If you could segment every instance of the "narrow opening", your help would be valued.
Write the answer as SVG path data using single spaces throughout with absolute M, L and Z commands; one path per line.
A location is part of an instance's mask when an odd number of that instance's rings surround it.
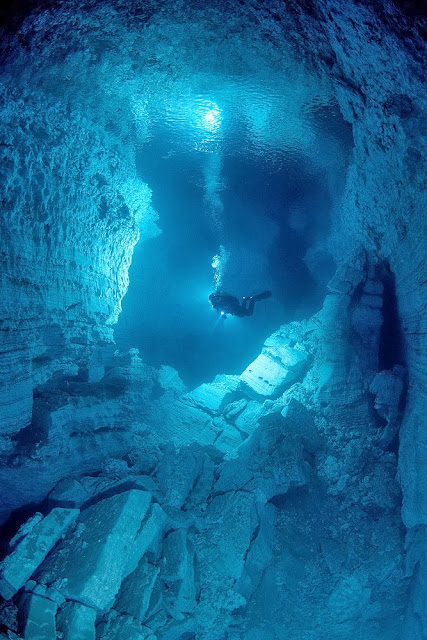
M 403 334 L 401 321 L 398 308 L 395 285 L 395 277 L 390 268 L 389 262 L 385 261 L 381 267 L 380 273 L 380 277 L 384 287 L 383 298 L 383 322 L 380 335 L 379 356 L 379 366 L 380 370 L 391 370 L 394 365 L 405 365 Z

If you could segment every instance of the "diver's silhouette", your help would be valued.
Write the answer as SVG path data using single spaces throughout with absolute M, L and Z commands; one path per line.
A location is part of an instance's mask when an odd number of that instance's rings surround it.
M 253 314 L 255 302 L 260 300 L 269 298 L 271 295 L 271 291 L 266 291 L 254 296 L 246 297 L 242 297 L 242 304 L 240 304 L 238 298 L 226 292 L 219 291 L 210 294 L 209 301 L 213 308 L 220 312 L 224 319 L 228 313 L 229 314 L 241 317 L 254 315 Z M 249 306 L 246 305 L 249 301 Z

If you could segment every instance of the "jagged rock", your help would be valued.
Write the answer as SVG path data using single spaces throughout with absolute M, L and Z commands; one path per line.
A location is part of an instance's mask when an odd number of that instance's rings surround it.
M 187 537 L 187 530 L 181 529 L 170 532 L 164 540 L 163 547 L 163 562 L 161 570 L 161 580 L 167 586 L 163 596 L 163 600 L 168 612 L 177 620 L 184 620 L 184 614 L 192 611 L 196 605 L 196 592 L 194 562 L 194 549 Z
M 241 399 L 231 403 L 224 408 L 223 413 L 224 418 L 232 423 L 246 407 L 248 402 L 245 398 Z
M 12 631 L 8 630 L 7 635 L 3 633 L 0 632 L 0 638 L 6 639 L 9 640 L 23 640 L 22 637 L 23 636 L 18 636 L 17 634 Z
M 137 490 L 132 490 L 105 499 L 83 511 L 78 518 L 75 531 L 65 538 L 54 553 L 50 555 L 42 567 L 38 580 L 44 584 L 54 583 L 65 597 L 95 608 L 102 610 L 112 605 L 124 577 L 133 570 L 147 548 L 144 539 L 144 519 L 151 501 L 151 494 Z
M 160 569 L 148 562 L 147 558 L 143 557 L 136 568 L 124 581 L 121 588 L 114 605 L 114 609 L 121 613 L 129 614 L 142 622 L 144 621 L 149 605 L 156 579 L 159 573 Z
M 33 580 L 29 580 L 24 586 L 25 592 L 28 592 L 40 595 L 54 602 L 59 606 L 63 605 L 65 601 L 65 597 L 52 585 L 48 587 L 44 584 L 40 584 Z
M 412 529 L 409 533 L 407 541 L 407 552 L 405 558 L 405 575 L 412 580 L 415 586 L 415 591 L 414 595 L 411 599 L 407 610 L 405 616 L 402 633 L 404 638 L 422 638 L 426 635 L 427 629 L 424 623 L 424 611 L 427 594 L 427 585 L 425 579 L 425 573 L 427 569 L 427 526 L 423 526 Z
M 343 563 L 345 559 L 343 550 L 339 542 L 331 538 L 322 538 L 320 541 L 321 551 L 330 572 L 333 575 L 339 574 Z
M 254 395 L 255 399 L 278 397 L 284 389 L 295 381 L 304 370 L 307 364 L 308 359 L 308 355 L 302 351 L 298 351 L 288 346 L 285 345 L 281 346 L 266 346 L 263 351 L 247 368 L 241 375 L 241 379 L 250 395 Z
M 156 476 L 159 486 L 165 497 L 165 503 L 173 507 L 180 508 L 188 497 L 201 471 L 205 456 L 200 447 L 196 446 L 189 446 L 178 449 L 172 445 L 168 445 L 156 472 Z
M 58 541 L 67 529 L 76 519 L 79 514 L 79 510 L 71 509 L 55 508 L 45 517 L 32 526 L 29 532 L 18 542 L 16 548 L 2 561 L 0 569 L 0 593 L 4 599 L 10 599 L 24 584 L 46 557 L 49 552 Z
M 211 457 L 204 452 L 200 472 L 184 504 L 186 510 L 196 509 L 199 512 L 204 510 L 206 506 L 206 502 L 214 482 L 214 472 L 215 466 Z
M 191 392 L 181 397 L 181 401 L 204 411 L 212 415 L 216 415 L 220 414 L 226 405 L 232 402 L 240 384 L 239 376 L 223 375 L 217 375 L 212 383 L 204 383 Z
M 18 631 L 18 607 L 14 602 L 10 601 L 5 601 L 0 604 L 0 628 L 5 628 L 9 631 Z
M 17 532 L 9 542 L 9 547 L 12 548 L 24 537 L 31 532 L 35 525 L 39 523 L 43 518 L 43 513 L 37 512 L 32 516 L 24 523 L 20 526 Z
M 160 13 L 155 2 L 134 13 L 132 3 L 98 4 L 50 3 L 14 26 L 19 33 L 5 33 L 1 96 L 2 124 L 7 126 L 1 150 L 4 175 L 2 281 L 2 431 L 9 436 L 30 425 L 36 390 L 57 372 L 66 379 L 87 367 L 96 344 L 112 340 L 112 331 L 127 284 L 127 271 L 140 226 L 144 238 L 150 234 L 149 189 L 137 180 L 134 168 L 135 130 L 144 129 L 141 139 L 146 140 L 146 109 L 172 84 L 180 94 L 179 78 L 193 78 L 200 69 L 228 74 L 230 69 L 244 80 L 246 75 L 263 85 L 259 103 L 271 101 L 263 89 L 278 77 L 299 78 L 285 71 L 294 44 L 305 63 L 303 77 L 309 88 L 309 104 L 297 104 L 314 119 L 319 111 L 324 129 L 331 92 L 311 99 L 311 63 L 333 89 L 337 106 L 352 128 L 352 153 L 343 189 L 331 175 L 332 233 L 324 243 L 340 263 L 350 255 L 353 273 L 343 275 L 324 304 L 328 313 L 315 317 L 310 324 L 317 360 L 310 378 L 314 406 L 326 439 L 324 457 L 337 461 L 320 480 L 328 495 L 319 495 L 324 517 L 345 537 L 344 526 L 353 527 L 351 554 L 362 565 L 365 551 L 371 555 L 372 518 L 351 519 L 359 506 L 353 489 L 361 481 L 360 471 L 352 467 L 352 457 L 339 454 L 352 439 L 365 467 L 384 464 L 374 454 L 370 433 L 375 429 L 365 390 L 376 370 L 373 356 L 370 376 L 366 376 L 365 353 L 377 347 L 375 326 L 380 294 L 365 286 L 374 277 L 350 253 L 360 244 L 366 254 L 387 257 L 394 275 L 409 374 L 408 403 L 400 435 L 399 465 L 403 494 L 403 521 L 408 530 L 408 555 L 412 549 L 414 569 L 408 593 L 410 620 L 403 632 L 408 638 L 427 637 L 425 553 L 410 535 L 427 523 L 427 482 L 424 375 L 425 371 L 425 240 L 424 236 L 426 155 L 422 120 L 425 109 L 425 44 L 422 39 L 424 23 L 416 2 L 359 2 L 352 0 L 296 0 L 292 3 L 243 1 L 228 12 L 214 2 L 204 16 L 202 3 L 173 2 Z M 402 615 L 399 587 L 387 585 L 380 561 L 368 579 L 384 604 L 383 617 L 372 627 L 363 612 L 340 624 L 341 612 L 355 603 L 341 598 L 343 590 L 332 600 L 333 622 L 315 596 L 334 587 L 337 578 L 303 583 L 303 598 L 297 581 L 285 592 L 293 571 L 269 573 L 262 592 L 268 595 L 273 626 L 290 636 L 343 636 L 395 640 Z M 61 434 L 61 419 L 56 422 L 50 441 L 62 445 L 35 452 L 36 461 L 3 470 L 3 517 L 13 508 L 44 498 L 60 478 L 78 472 L 98 471 L 113 450 L 117 456 L 137 450 L 142 440 L 129 440 L 128 432 L 91 432 L 111 428 L 109 420 L 119 409 L 113 402 L 98 413 L 87 431 Z M 161 442 L 173 437 L 181 442 L 198 440 L 211 445 L 219 434 L 196 412 L 165 412 L 156 424 Z M 339 299 L 343 309 L 358 302 L 353 294 L 366 276 L 363 299 L 353 318 L 354 342 L 345 354 L 342 343 L 350 345 L 347 314 L 331 314 L 331 298 Z M 303 131 L 304 153 L 314 161 L 318 146 L 305 127 L 286 127 Z M 347 476 L 349 485 L 336 502 L 327 489 Z M 230 634 L 261 638 L 265 628 L 257 618 L 252 630 Z M 199 631 L 209 640 L 226 633 L 220 619 L 217 627 Z M 287 620 L 278 619 L 288 602 L 298 603 Z M 1 450 L 11 454 L 16 443 L 4 437 Z M 114 423 L 126 430 L 128 406 Z M 71 427 L 78 407 L 62 414 Z M 35 421 L 27 433 L 37 440 L 39 424 Z M 110 376 L 111 387 L 117 391 L 121 377 Z M 250 112 L 248 130 L 261 118 Z M 319 569 L 308 560 L 306 575 Z M 356 599 L 364 600 L 363 590 L 355 588 Z M 151 76 L 160 89 L 151 91 Z M 268 133 L 271 150 L 277 140 Z M 270 69 L 279 70 L 279 76 L 269 76 Z
M 375 375 L 368 390 L 375 395 L 375 408 L 379 416 L 385 420 L 387 424 L 381 440 L 385 444 L 390 444 L 396 434 L 398 427 L 399 409 L 399 405 L 404 388 L 405 369 L 397 364 L 392 371 L 381 371 Z
M 164 527 L 167 521 L 167 516 L 164 510 L 157 503 L 153 503 L 149 512 L 135 538 L 134 543 L 128 551 L 127 555 L 124 559 L 124 575 L 126 576 L 135 570 L 140 560 L 150 546 L 161 540 Z
M 307 483 L 310 475 L 310 466 L 303 458 L 303 448 L 300 438 L 293 435 L 283 437 L 283 426 L 284 420 L 280 413 L 276 412 L 263 418 L 259 427 L 252 435 L 240 448 L 237 457 L 225 461 L 219 468 L 219 476 L 214 489 L 220 491 L 229 491 L 239 489 L 252 492 L 258 502 L 266 502 L 276 495 L 285 493 L 292 487 L 302 486 Z
M 62 635 L 62 640 L 95 640 L 95 625 L 97 610 L 77 602 L 67 602 L 59 611 L 56 619 L 57 629 Z
M 172 529 L 187 529 L 192 526 L 196 526 L 199 519 L 196 514 L 187 509 L 185 510 L 173 507 L 163 504 L 162 509 L 167 517 L 167 527 L 170 527 Z
M 97 637 L 100 640 L 147 640 L 151 635 L 151 630 L 146 627 L 129 615 L 118 614 L 115 610 L 111 610 L 106 620 L 97 625 Z
M 164 540 L 163 545 L 163 560 L 164 564 L 162 568 L 162 578 L 167 582 L 175 582 L 178 580 L 183 580 L 185 576 L 188 558 L 187 541 L 187 532 L 183 529 L 179 529 L 168 534 Z
M 194 636 L 194 631 L 197 627 L 196 622 L 190 618 L 183 621 L 177 622 L 174 620 L 170 622 L 163 627 L 161 631 L 156 637 L 162 640 L 179 640 L 182 638 L 190 637 Z
M 173 604 L 177 611 L 181 613 L 191 613 L 194 609 L 197 603 L 197 590 L 195 566 L 195 552 L 194 547 L 191 541 L 187 541 L 187 551 L 184 574 L 182 580 L 177 583 L 174 590 L 174 595 Z
M 224 453 L 229 454 L 237 448 L 244 440 L 240 432 L 237 430 L 228 429 L 223 431 L 215 442 L 215 447 L 220 451 Z
M 258 423 L 259 418 L 263 413 L 263 406 L 258 402 L 252 400 L 247 403 L 245 408 L 241 414 L 236 418 L 235 423 L 236 428 L 237 428 L 244 433 L 249 435 L 254 431 Z
M 172 391 L 177 394 L 182 394 L 186 391 L 186 387 L 180 378 L 177 370 L 170 366 L 166 365 L 161 365 L 158 376 L 159 383 L 164 390 L 168 391 Z
M 272 504 L 258 504 L 257 509 L 259 520 L 259 526 L 255 537 L 251 541 L 245 560 L 244 568 L 240 577 L 236 584 L 236 590 L 248 600 L 258 586 L 266 567 L 272 563 L 273 559 L 273 551 L 275 508 Z
M 80 481 L 74 478 L 66 478 L 58 483 L 58 484 L 49 495 L 49 502 L 52 506 L 59 505 L 70 507 L 80 506 L 91 497 Z
M 96 477 L 88 476 L 84 476 L 80 478 L 71 478 L 61 481 L 49 495 L 49 502 L 53 504 L 59 504 L 69 506 L 81 506 L 85 503 L 94 498 L 99 499 L 106 497 L 113 492 L 116 494 L 132 489 L 139 489 L 142 491 L 147 491 L 154 495 L 158 494 L 158 487 L 151 477 L 143 475 L 129 475 L 124 472 L 124 477 L 117 479 L 102 476 Z
M 165 608 L 166 606 L 163 599 L 163 594 L 165 586 L 158 575 L 151 594 L 148 608 L 146 613 L 147 621 L 147 626 L 153 631 L 164 624 L 166 620 L 166 613 Z
M 170 412 L 167 419 L 166 423 L 162 425 L 162 436 L 165 441 L 174 440 L 180 444 L 188 444 L 192 442 L 197 442 L 203 445 L 207 445 L 213 443 L 217 434 L 211 425 L 211 416 L 203 411 L 179 400 L 169 407 Z
M 216 640 L 223 637 L 231 612 L 246 603 L 245 599 L 233 589 L 234 584 L 241 577 L 248 548 L 258 521 L 253 495 L 243 490 L 216 496 L 208 506 L 206 512 L 206 530 L 194 537 L 201 589 L 199 601 L 192 615 L 194 621 L 198 626 L 201 637 Z
M 56 640 L 57 638 L 55 617 L 58 607 L 56 603 L 37 594 L 24 594 L 20 601 L 20 611 L 23 618 L 23 640 Z
M 332 615 L 341 623 L 347 620 L 359 618 L 362 612 L 367 606 L 369 602 L 371 594 L 371 589 L 361 583 L 356 575 L 352 575 L 341 579 L 330 596 L 327 603 Z
M 346 295 L 354 291 L 364 277 L 364 271 L 363 267 L 358 268 L 357 266 L 349 264 L 340 265 L 332 279 L 328 282 L 327 288 L 331 293 L 342 294 Z
M 313 415 L 307 409 L 302 403 L 294 398 L 291 399 L 282 410 L 281 415 L 285 418 L 284 429 L 287 433 L 292 434 L 301 438 L 305 448 L 312 452 L 316 450 L 320 444 L 320 439 Z

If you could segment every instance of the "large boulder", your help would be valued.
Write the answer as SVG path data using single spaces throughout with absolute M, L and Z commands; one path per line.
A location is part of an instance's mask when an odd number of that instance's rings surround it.
M 82 512 L 76 523 L 76 529 L 61 544 L 55 552 L 46 561 L 37 580 L 43 584 L 55 583 L 66 598 L 102 610 L 111 607 L 120 588 L 122 581 L 136 566 L 146 549 L 145 527 L 150 528 L 149 539 L 155 526 L 150 519 L 151 494 L 134 489 L 102 500 Z
M 42 562 L 67 529 L 76 519 L 79 514 L 79 509 L 54 508 L 49 514 L 34 525 L 17 544 L 13 551 L 2 561 L 0 568 L 0 595 L 6 599 L 10 599 L 21 588 Z

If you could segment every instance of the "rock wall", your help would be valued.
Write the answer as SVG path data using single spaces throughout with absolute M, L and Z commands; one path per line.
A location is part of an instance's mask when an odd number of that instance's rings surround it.
M 132 129 L 133 121 L 124 92 L 118 95 L 114 88 L 121 71 L 111 80 L 107 61 L 96 60 L 95 42 L 86 48 L 90 37 L 85 31 L 89 26 L 82 15 L 74 33 L 67 34 L 71 24 L 43 11 L 21 31 L 19 38 L 4 43 L 0 96 L 2 115 L 2 183 L 4 187 L 1 223 L 2 300 L 1 304 L 2 374 L 1 406 L 2 410 L 2 455 L 9 455 L 13 448 L 9 438 L 32 423 L 33 389 L 52 377 L 74 377 L 88 368 L 95 347 L 112 341 L 112 325 L 117 321 L 122 297 L 126 291 L 132 251 L 142 229 L 145 238 L 156 232 L 149 188 L 137 178 L 134 163 Z
M 295 9 L 295 40 L 331 79 L 335 86 L 335 93 L 345 118 L 353 124 L 354 148 L 354 162 L 350 170 L 340 212 L 340 223 L 336 231 L 337 259 L 347 253 L 345 238 L 350 236 L 349 249 L 358 241 L 375 257 L 388 260 L 395 277 L 396 294 L 409 376 L 408 408 L 402 431 L 400 471 L 404 489 L 403 517 L 407 525 L 425 524 L 427 503 L 425 491 L 420 488 L 426 486 L 425 472 L 426 462 L 422 455 L 424 437 L 421 418 L 425 401 L 425 286 L 426 276 L 424 239 L 426 230 L 425 211 L 427 202 L 425 177 L 426 169 L 426 133 L 424 123 L 426 107 L 425 80 L 423 70 L 425 43 L 423 36 L 423 21 L 407 17 L 390 4 L 375 3 L 371 5 L 329 2 L 310 5 L 311 11 L 303 4 Z M 420 443 L 415 458 L 411 451 L 415 442 Z M 310 41 L 310 51 L 305 45 Z
M 340 2 L 247 3 L 240 7 L 213 4 L 191 12 L 181 3 L 166 6 L 170 15 L 148 2 L 141 13 L 120 5 L 76 11 L 71 2 L 58 11 L 41 11 L 25 23 L 18 37 L 5 42 L 1 92 L 3 183 L 6 187 L 2 207 L 2 442 L 3 518 L 14 508 L 49 497 L 54 508 L 82 510 L 59 547 L 53 535 L 50 554 L 18 585 L 11 585 L 3 565 L 4 597 L 14 596 L 2 609 L 16 631 L 16 606 L 20 607 L 23 637 L 33 637 L 41 620 L 48 621 L 52 639 L 58 627 L 68 638 L 76 627 L 104 638 L 155 637 L 282 638 L 284 620 L 290 637 L 297 637 L 301 627 L 315 638 L 425 638 L 427 488 L 424 421 L 425 379 L 425 129 L 424 44 L 420 19 L 401 14 L 393 4 Z M 127 283 L 127 270 L 140 229 L 146 238 L 155 233 L 149 189 L 135 177 L 133 152 L 137 127 L 132 109 L 132 95 L 141 95 L 137 73 L 150 64 L 162 83 L 178 47 L 193 57 L 181 25 L 187 23 L 203 52 L 213 32 L 232 32 L 231 51 L 242 50 L 240 71 L 277 59 L 284 39 L 296 47 L 310 68 L 329 78 L 344 116 L 353 126 L 354 156 L 341 206 L 337 209 L 329 245 L 340 267 L 320 313 L 308 322 L 280 329 L 241 377 L 221 378 L 186 395 L 175 373 L 146 369 L 135 353 L 97 365 L 95 347 L 112 340 L 112 330 Z M 109 559 L 120 553 L 127 568 L 115 571 L 108 600 L 100 602 L 84 594 L 100 577 L 103 548 Z M 66 572 L 92 529 L 100 533 L 92 564 L 67 587 Z M 124 547 L 107 547 L 108 534 L 121 531 L 134 500 L 141 519 Z M 380 331 L 395 297 L 402 332 L 394 345 Z M 34 523 L 32 531 L 13 541 L 11 552 L 25 555 L 25 537 L 40 535 Z M 403 501 L 402 518 L 407 531 L 405 566 L 398 486 L 394 480 L 397 466 Z M 146 584 L 149 600 L 132 601 L 133 582 Z M 145 544 L 137 531 L 153 516 L 153 537 Z M 227 71 L 227 56 L 221 55 L 222 72 Z M 144 516 L 140 502 L 152 505 Z
M 424 122 L 426 107 L 425 79 L 422 68 L 425 55 L 424 22 L 415 10 L 407 16 L 397 11 L 393 4 L 378 4 L 326 3 L 299 4 L 294 11 L 295 39 L 309 56 L 330 76 L 336 88 L 335 93 L 345 117 L 353 124 L 354 147 L 354 163 L 349 172 L 346 192 L 343 198 L 337 235 L 337 257 L 346 253 L 346 233 L 361 243 L 371 255 L 388 260 L 395 278 L 396 296 L 409 383 L 406 410 L 400 432 L 399 457 L 399 476 L 403 493 L 402 519 L 408 528 L 408 550 L 412 559 L 407 568 L 415 583 L 405 635 L 423 638 L 427 633 L 426 619 L 418 603 L 427 588 L 424 577 L 426 551 L 420 531 L 425 531 L 427 500 L 425 429 L 423 414 L 426 401 L 425 376 L 426 330 L 425 297 L 426 267 L 425 263 L 426 155 L 426 136 Z M 310 52 L 302 42 L 318 43 Z M 393 350 L 396 345 L 388 344 L 386 349 Z

